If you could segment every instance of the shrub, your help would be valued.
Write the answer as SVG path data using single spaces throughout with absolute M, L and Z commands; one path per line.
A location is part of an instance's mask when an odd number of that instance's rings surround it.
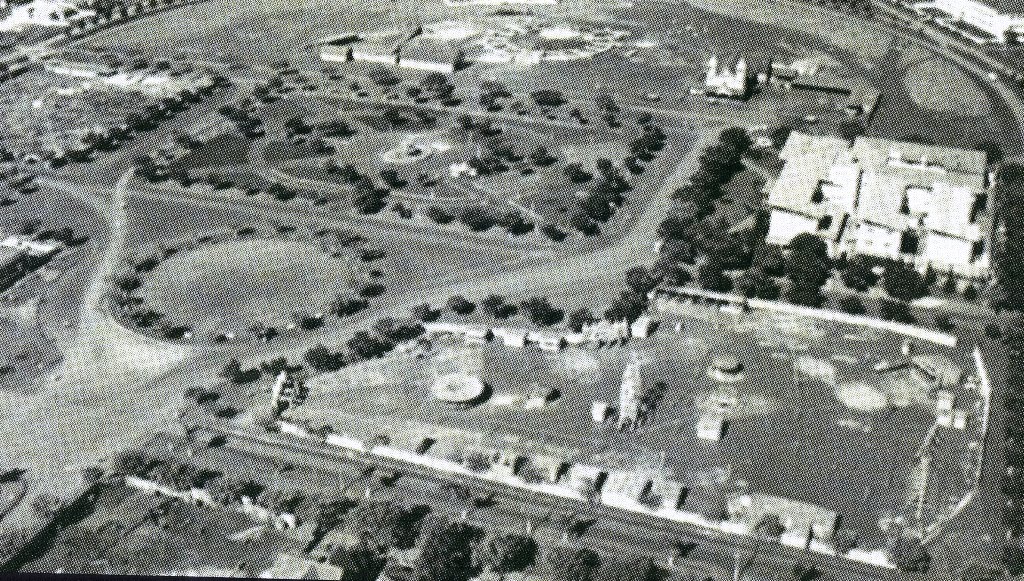
M 839 300 L 839 306 L 842 311 L 851 314 L 857 315 L 864 314 L 866 311 L 862 302 L 857 296 L 845 296 Z

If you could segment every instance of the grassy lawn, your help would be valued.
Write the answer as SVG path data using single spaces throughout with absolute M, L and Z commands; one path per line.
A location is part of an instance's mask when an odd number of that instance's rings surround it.
M 223 134 L 215 137 L 171 164 L 172 169 L 181 168 L 189 170 L 199 170 L 224 166 L 234 166 L 244 164 L 248 161 L 249 142 L 241 136 L 236 134 Z
M 203 333 L 223 329 L 244 329 L 257 322 L 280 327 L 291 321 L 292 314 L 298 311 L 324 312 L 335 295 L 348 289 L 360 268 L 358 259 L 354 256 L 336 258 L 326 255 L 317 247 L 307 243 L 279 240 L 249 240 L 218 244 L 180 253 L 162 263 L 147 279 L 143 291 L 146 302 L 159 312 L 175 313 L 177 319 Z
M 910 96 L 918 105 L 934 111 L 952 113 L 963 116 L 982 116 L 991 112 L 991 105 L 987 96 L 973 79 L 954 63 L 938 58 L 930 58 L 911 67 L 903 79 L 903 83 Z

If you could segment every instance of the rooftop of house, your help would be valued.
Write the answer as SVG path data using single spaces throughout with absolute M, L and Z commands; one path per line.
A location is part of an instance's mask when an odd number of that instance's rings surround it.
M 458 60 L 463 54 L 457 43 L 421 37 L 417 37 L 403 45 L 400 53 L 402 58 L 431 62 L 437 62 L 451 64 Z
M 979 226 L 972 222 L 977 194 L 985 190 L 987 160 L 984 152 L 953 148 L 900 142 L 878 138 L 858 137 L 852 146 L 840 138 L 815 136 L 793 132 L 779 156 L 786 163 L 769 194 L 769 206 L 817 219 L 832 216 L 835 227 L 846 214 L 856 214 L 859 219 L 902 230 L 912 215 L 923 215 L 927 229 L 952 236 L 968 239 L 979 239 Z M 926 209 L 906 210 L 907 198 L 916 192 L 928 198 Z
M 386 36 L 367 38 L 356 42 L 351 45 L 354 53 L 385 55 L 396 53 L 399 49 L 403 40 L 395 35 Z

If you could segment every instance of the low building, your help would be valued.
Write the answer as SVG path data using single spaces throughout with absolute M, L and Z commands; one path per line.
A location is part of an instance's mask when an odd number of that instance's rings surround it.
M 985 152 L 901 142 L 860 136 L 851 144 L 839 138 L 792 133 L 779 156 L 786 163 L 768 194 L 770 220 L 767 242 L 786 246 L 795 236 L 808 232 L 824 240 L 832 256 L 864 255 L 904 261 L 924 271 L 930 268 L 960 277 L 978 279 L 987 278 L 990 266 L 989 238 L 992 220 L 987 209 L 989 182 Z
M 617 427 L 620 431 L 638 428 L 640 420 L 640 396 L 643 380 L 640 370 L 644 362 L 634 351 L 630 364 L 625 367 L 620 385 L 619 398 L 618 420 Z
M 325 62 L 347 62 L 353 60 L 353 46 L 347 45 L 327 45 L 320 48 L 320 59 Z
M 60 244 L 35 240 L 21 236 L 8 236 L 0 239 L 0 290 L 5 290 L 34 269 L 44 264 L 54 256 L 61 248 Z
M 0 31 L 21 31 L 31 26 L 54 27 L 67 27 L 78 20 L 94 15 L 94 11 L 80 7 L 77 3 L 70 0 L 31 0 L 27 2 L 16 2 L 5 0 L 0 0 Z
M 682 497 L 681 506 L 683 510 L 700 516 L 711 523 L 717 523 L 728 517 L 728 505 L 726 495 L 717 487 L 713 486 L 691 485 L 686 488 Z
M 631 331 L 630 324 L 626 321 L 607 321 L 603 319 L 590 324 L 584 325 L 581 331 L 587 342 L 591 342 L 597 344 L 612 344 L 624 341 L 629 338 Z
M 659 476 L 654 476 L 651 481 L 651 486 L 647 497 L 644 502 L 650 506 L 655 506 L 665 510 L 675 511 L 680 509 L 683 503 L 684 497 L 684 488 L 683 484 L 675 480 Z
M 541 350 L 554 352 L 561 351 L 565 346 L 565 339 L 561 334 L 550 332 L 529 332 L 526 337 L 527 341 L 537 345 Z
M 450 74 L 461 68 L 465 65 L 465 54 L 459 46 L 452 42 L 441 41 L 423 37 L 417 37 L 403 45 L 399 50 L 398 66 L 405 68 Z
M 446 334 L 464 338 L 467 342 L 476 343 L 485 343 L 490 341 L 494 334 L 490 328 L 482 325 L 463 324 L 439 322 L 423 323 L 425 331 L 431 334 Z
M 731 522 L 745 532 L 753 532 L 762 522 L 777 517 L 784 530 L 779 538 L 781 543 L 805 549 L 812 541 L 828 544 L 832 540 L 839 518 L 837 513 L 817 505 L 800 501 L 758 493 L 735 495 L 728 500 L 728 510 Z
M 965 35 L 977 42 L 988 42 L 1005 43 L 1010 36 L 1024 32 L 1024 1 L 1020 0 L 934 0 L 913 4 L 920 11 L 937 10 L 949 16 L 948 24 L 955 28 L 960 28 Z
M 493 336 L 500 338 L 505 346 L 520 348 L 525 347 L 528 332 L 522 329 L 506 328 L 493 328 Z
M 633 507 L 640 503 L 649 494 L 652 485 L 650 477 L 646 474 L 633 471 L 613 471 L 608 472 L 607 477 L 602 487 L 601 494 L 601 503 L 611 506 L 626 508 Z
M 399 57 L 400 43 L 392 39 L 371 39 L 358 42 L 346 48 L 351 49 L 348 55 L 348 59 L 359 62 L 363 62 L 392 65 L 397 65 Z
M 557 5 L 560 0 L 444 0 L 444 4 L 453 7 L 478 6 L 501 6 L 524 5 Z
M 0 247 L 0 290 L 5 289 L 12 285 L 29 271 L 28 265 L 22 252 L 12 248 Z
M 44 66 L 45 70 L 57 75 L 86 79 L 95 79 L 101 77 L 107 77 L 112 75 L 116 72 L 112 67 L 99 63 L 58 59 L 44 61 Z
M 702 439 L 712 441 L 720 441 L 724 435 L 726 422 L 725 414 L 720 410 L 714 409 L 707 411 L 700 416 L 696 425 L 696 436 Z
M 649 315 L 642 315 L 633 322 L 630 327 L 630 332 L 631 336 L 641 338 L 646 338 L 650 336 L 654 330 L 657 323 Z

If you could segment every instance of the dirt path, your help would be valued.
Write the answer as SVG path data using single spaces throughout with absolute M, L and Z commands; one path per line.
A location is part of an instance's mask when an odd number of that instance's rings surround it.
M 6 435 L 4 451 L 14 467 L 26 468 L 27 498 L 33 498 L 44 491 L 66 498 L 70 497 L 80 483 L 78 470 L 126 447 L 140 437 L 173 421 L 179 406 L 181 389 L 159 389 L 156 379 L 182 363 L 189 353 L 186 348 L 156 342 L 122 327 L 110 318 L 102 304 L 107 282 L 116 269 L 124 245 L 126 220 L 125 213 L 126 187 L 132 172 L 126 172 L 112 191 L 109 206 L 109 235 L 105 251 L 82 300 L 77 336 L 64 355 L 64 361 L 37 392 L 28 394 L 0 393 L 0 406 L 9 411 L 0 418 L 0 432 Z M 34 518 L 29 509 L 31 502 L 25 502 L 10 513 L 4 525 L 9 528 L 30 524 Z

